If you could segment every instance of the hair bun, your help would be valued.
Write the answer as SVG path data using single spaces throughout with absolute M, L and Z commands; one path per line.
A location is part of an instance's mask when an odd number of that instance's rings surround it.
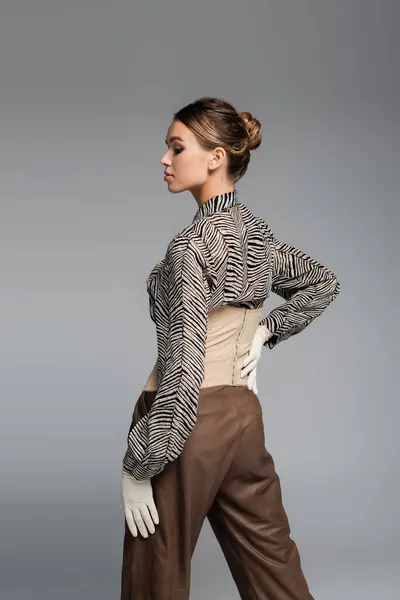
M 253 150 L 259 147 L 261 143 L 262 138 L 261 133 L 261 123 L 257 119 L 252 116 L 252 114 L 246 111 L 239 112 L 239 115 L 243 122 L 245 127 L 248 134 L 248 142 L 247 144 L 248 150 Z

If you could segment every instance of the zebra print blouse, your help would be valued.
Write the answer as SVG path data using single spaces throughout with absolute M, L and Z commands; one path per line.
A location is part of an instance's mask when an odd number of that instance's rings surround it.
M 271 349 L 284 340 L 300 332 L 319 316 L 339 293 L 340 286 L 335 274 L 312 257 L 286 243 L 279 241 L 263 219 L 253 214 L 238 198 L 237 190 L 211 197 L 198 208 L 191 223 L 176 235 L 169 244 L 164 259 L 157 263 L 146 280 L 150 317 L 156 326 L 158 357 L 158 375 L 159 387 L 150 411 L 135 425 L 131 424 L 127 439 L 127 449 L 123 461 L 123 470 L 138 479 L 149 478 L 161 472 L 167 463 L 177 458 L 195 424 L 199 391 L 203 378 L 208 311 L 225 304 L 256 308 L 261 307 L 272 291 L 286 300 L 260 321 L 273 335 L 263 344 Z

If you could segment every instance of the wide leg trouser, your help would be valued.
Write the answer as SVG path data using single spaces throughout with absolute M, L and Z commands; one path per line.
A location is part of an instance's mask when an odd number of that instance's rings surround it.
M 191 560 L 205 517 L 207 517 L 221 547 L 242 600 L 313 600 L 302 570 L 298 548 L 290 536 L 290 527 L 282 501 L 280 480 L 275 470 L 273 458 L 265 447 L 262 409 L 256 394 L 244 386 L 219 385 L 200 389 L 197 421 L 178 459 L 166 465 L 163 471 L 152 478 L 154 498 L 160 520 L 155 532 L 147 538 L 132 536 L 125 519 L 121 581 L 121 600 L 188 600 L 190 591 Z M 132 420 L 134 425 L 150 408 L 157 392 L 143 391 L 136 404 Z

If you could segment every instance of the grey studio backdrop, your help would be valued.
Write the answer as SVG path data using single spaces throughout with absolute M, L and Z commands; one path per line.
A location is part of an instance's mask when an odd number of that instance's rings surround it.
M 338 274 L 342 295 L 307 330 L 263 354 L 258 375 L 259 396 L 263 407 L 266 441 L 281 479 L 284 503 L 310 588 L 316 600 L 395 600 L 400 593 L 396 572 L 399 562 L 399 378 L 399 104 L 398 53 L 399 4 L 393 1 L 304 0 L 255 2 L 133 2 L 15 0 L 2 3 L 0 23 L 0 186 L 0 382 L 1 404 L 0 435 L 0 596 L 2 600 L 105 600 L 118 599 L 124 516 L 119 506 L 119 474 L 133 407 L 156 357 L 155 329 L 148 314 L 145 279 L 173 236 L 191 220 L 197 206 L 189 193 L 169 195 L 159 162 L 173 111 L 204 94 L 223 97 L 257 117 L 263 125 L 263 144 L 252 156 L 248 172 L 237 188 L 241 200 L 270 223 L 277 236 L 314 255 Z M 191 598 L 229 600 L 239 597 L 222 554 L 206 520 L 194 555 Z M 272 295 L 266 311 L 282 301 Z

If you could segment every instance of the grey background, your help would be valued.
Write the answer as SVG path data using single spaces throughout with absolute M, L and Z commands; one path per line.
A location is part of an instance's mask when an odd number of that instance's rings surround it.
M 265 415 L 266 441 L 281 478 L 284 503 L 310 588 L 316 600 L 396 599 L 400 592 L 396 570 L 399 563 L 398 321 L 399 281 L 399 5 L 396 1 L 340 0 L 285 0 L 245 2 L 133 2 L 15 0 L 2 3 L 0 18 L 0 319 L 0 483 L 0 597 L 5 600 L 118 599 L 124 515 L 119 506 L 119 475 L 132 409 L 156 357 L 155 329 L 148 315 L 145 279 L 175 233 L 190 221 L 197 206 L 189 193 L 169 195 L 159 161 L 165 149 L 164 138 L 174 111 L 203 94 L 226 98 L 239 110 L 249 110 L 263 123 L 263 144 L 252 156 L 247 175 L 237 186 L 240 199 L 269 222 L 277 236 L 314 255 L 338 275 L 342 288 L 340 298 L 306 331 L 263 355 L 258 374 L 259 395 Z M 193 560 L 192 600 L 239 598 L 221 552 L 206 520 Z M 273 295 L 270 308 L 281 301 Z

